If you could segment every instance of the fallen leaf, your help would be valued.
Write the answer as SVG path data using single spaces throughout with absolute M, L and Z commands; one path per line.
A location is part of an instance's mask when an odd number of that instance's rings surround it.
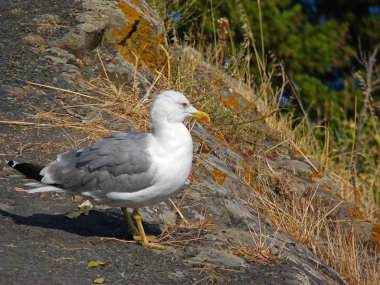
M 261 250 L 259 253 L 259 254 L 261 257 L 261 258 L 265 259 L 265 260 L 270 258 L 271 254 L 272 253 L 268 250 Z
M 87 265 L 87 268 L 91 268 L 100 266 L 104 266 L 106 263 L 101 261 L 95 260 L 91 261 L 89 261 Z
M 103 284 L 105 281 L 105 279 L 100 277 L 98 278 L 97 278 L 92 282 L 95 284 Z
M 15 191 L 20 192 L 24 192 L 29 190 L 24 188 L 19 187 L 15 187 Z
M 70 219 L 75 219 L 82 215 L 83 213 L 80 211 L 75 210 L 68 212 L 65 216 Z
M 88 200 L 86 200 L 78 206 L 77 210 L 74 210 L 69 212 L 65 215 L 66 217 L 71 219 L 75 219 L 82 215 L 82 214 L 87 215 L 88 215 L 90 209 L 94 208 L 93 207 L 92 203 Z
M 78 211 L 79 211 L 84 214 L 87 215 L 89 211 L 89 210 L 93 208 L 93 206 L 90 200 L 86 200 L 78 206 Z

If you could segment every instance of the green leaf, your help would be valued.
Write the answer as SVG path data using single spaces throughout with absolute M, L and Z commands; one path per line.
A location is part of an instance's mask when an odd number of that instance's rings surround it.
M 100 277 L 101 278 L 97 278 L 92 282 L 95 284 L 103 284 L 105 281 L 105 279 Z
M 68 212 L 65 216 L 70 219 L 75 219 L 82 215 L 83 213 L 83 212 L 75 210 Z
M 75 219 L 82 215 L 82 214 L 87 215 L 88 215 L 89 212 L 93 207 L 92 203 L 88 200 L 86 200 L 78 206 L 77 210 L 74 210 L 69 212 L 65 215 L 66 217 L 71 219 Z
M 89 261 L 87 265 L 87 268 L 91 268 L 105 265 L 106 263 L 101 261 L 95 260 L 93 261 Z

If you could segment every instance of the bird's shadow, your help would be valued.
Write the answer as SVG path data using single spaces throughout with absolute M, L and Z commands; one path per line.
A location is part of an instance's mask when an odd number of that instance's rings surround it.
M 82 236 L 87 236 L 110 237 L 128 240 L 132 238 L 128 228 L 128 224 L 121 214 L 116 213 L 112 210 L 110 211 L 91 210 L 88 215 L 82 215 L 75 219 L 70 219 L 65 216 L 65 214 L 34 214 L 30 216 L 22 216 L 0 209 L 0 216 L 9 217 L 17 224 L 43 228 L 60 230 Z M 157 235 L 161 233 L 159 225 L 147 223 L 143 223 L 146 233 Z

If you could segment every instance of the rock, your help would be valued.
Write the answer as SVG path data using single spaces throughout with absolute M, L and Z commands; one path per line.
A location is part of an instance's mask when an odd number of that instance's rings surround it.
M 309 172 L 311 171 L 310 167 L 307 163 L 297 160 L 292 160 L 287 164 L 286 169 L 287 169 L 293 172 L 295 175 L 300 176 L 306 176 L 311 173 Z
M 258 240 L 263 238 L 263 236 L 260 236 L 256 233 L 251 232 L 238 228 L 230 228 L 226 227 L 215 230 L 209 234 L 205 235 L 205 239 L 215 244 L 219 248 L 224 248 L 228 246 L 228 245 L 236 247 L 240 246 L 244 246 L 250 248 L 258 248 Z M 268 244 L 264 246 L 269 246 L 269 242 Z
M 9 205 L 4 203 L 0 203 L 0 210 L 7 211 L 12 210 L 13 207 Z M 1 216 L 1 212 L 0 214 Z
M 168 62 L 170 65 L 169 53 L 163 27 L 156 13 L 143 1 L 121 1 L 115 5 L 124 15 L 125 20 L 123 25 L 112 28 L 109 32 L 105 34 L 105 41 L 113 43 L 123 57 L 138 68 L 149 69 L 154 77 L 156 70 L 167 74 Z
M 170 279 L 179 280 L 183 280 L 185 278 L 185 274 L 183 272 L 179 271 L 174 271 L 176 272 L 172 272 L 168 274 L 168 278 Z
M 229 215 L 235 222 L 235 224 L 242 225 L 246 224 L 248 220 L 249 221 L 254 220 L 253 217 L 252 212 L 251 212 L 245 207 L 242 204 L 235 200 L 226 200 L 225 202 L 225 206 L 226 210 Z
M 376 244 L 377 240 L 373 239 L 376 238 L 371 234 L 374 232 L 373 230 L 375 226 L 374 224 L 368 221 L 360 220 L 356 220 L 353 225 L 349 225 L 354 228 L 355 237 L 359 240 L 363 241 L 365 243 L 372 243 Z
M 124 84 L 128 82 L 133 85 L 138 84 L 137 88 L 142 89 L 140 93 L 144 95 L 159 72 L 166 76 L 171 68 L 172 63 L 169 49 L 164 34 L 164 30 L 157 15 L 143 0 L 135 1 L 122 0 L 118 2 L 97 0 L 95 1 L 83 0 L 84 13 L 78 15 L 78 19 L 81 23 L 62 38 L 54 42 L 55 45 L 71 53 L 78 59 L 83 60 L 90 52 L 96 48 L 100 48 L 104 63 L 107 78 L 112 80 L 119 84 Z
M 100 30 L 95 30 L 90 32 L 86 31 L 86 25 L 79 26 L 75 31 L 69 32 L 65 37 L 55 42 L 55 44 L 59 47 L 68 51 L 74 55 L 79 59 L 83 59 L 86 54 L 90 51 L 94 50 L 98 46 L 101 41 L 104 31 Z
M 45 58 L 52 64 L 59 67 L 62 71 L 60 75 L 66 83 L 76 87 L 78 86 L 83 86 L 84 82 L 80 66 L 80 61 L 71 53 L 67 50 L 57 47 L 51 47 L 46 50 Z
M 150 206 L 152 207 L 146 207 L 141 211 L 143 220 L 147 222 L 157 223 L 157 216 L 163 225 L 164 224 L 171 227 L 175 226 L 177 223 L 177 216 L 175 211 L 169 206 L 169 202 L 165 203 L 165 202 L 159 203 L 161 204 Z
M 305 178 L 310 174 L 312 169 L 311 168 L 308 163 L 297 159 L 292 159 L 290 155 L 284 154 L 280 154 L 273 159 L 269 159 L 267 160 L 270 166 L 275 170 L 286 170 L 292 173 L 296 176 Z
M 235 255 L 210 248 L 200 248 L 198 254 L 184 261 L 193 264 L 206 264 L 214 266 L 219 266 L 227 268 L 245 267 L 246 265 L 245 261 L 241 258 Z
M 105 60 L 105 66 L 108 77 L 114 82 L 121 84 L 127 82 L 133 85 L 140 90 L 141 97 L 145 95 L 151 85 L 150 81 L 147 78 L 144 74 L 137 70 L 135 66 L 124 58 L 120 53 L 116 53 L 116 55 L 110 56 L 104 54 Z

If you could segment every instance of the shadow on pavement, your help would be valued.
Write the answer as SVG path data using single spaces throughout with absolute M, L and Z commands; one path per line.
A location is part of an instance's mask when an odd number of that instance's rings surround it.
M 26 217 L 8 212 L 0 209 L 0 216 L 10 217 L 16 224 L 52 229 L 56 229 L 82 236 L 88 236 L 111 237 L 128 240 L 131 239 L 131 235 L 129 234 L 127 222 L 123 220 L 122 216 L 115 216 L 117 214 L 94 210 L 91 210 L 88 215 L 83 215 L 75 219 L 69 219 L 63 214 L 35 214 Z M 158 225 L 146 223 L 144 223 L 144 227 L 147 233 L 157 235 L 161 233 Z

